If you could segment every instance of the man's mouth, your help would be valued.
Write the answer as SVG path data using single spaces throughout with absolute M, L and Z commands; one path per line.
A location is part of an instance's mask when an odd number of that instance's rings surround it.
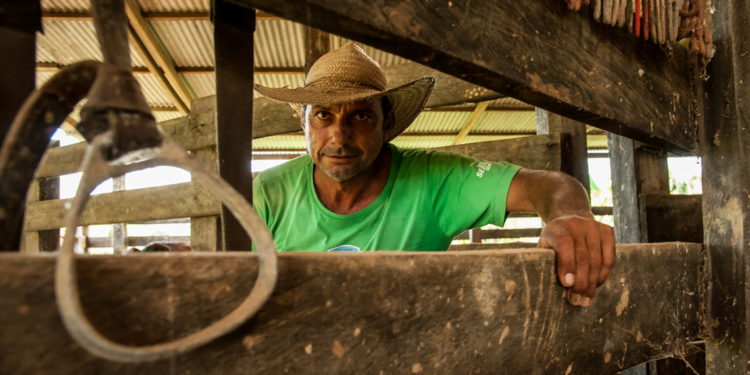
M 355 158 L 358 155 L 348 154 L 327 154 L 323 156 L 325 156 L 331 159 L 332 161 L 337 162 L 346 162 Z

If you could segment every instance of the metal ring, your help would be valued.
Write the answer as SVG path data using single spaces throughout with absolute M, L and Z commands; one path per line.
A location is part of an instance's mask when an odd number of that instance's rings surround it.
M 160 148 L 141 150 L 140 156 L 148 155 L 154 157 L 141 162 L 125 164 L 131 160 L 120 159 L 109 163 L 103 156 L 112 144 L 112 132 L 108 131 L 97 136 L 88 147 L 83 163 L 83 174 L 75 197 L 65 216 L 66 233 L 57 259 L 55 279 L 55 290 L 58 307 L 65 327 L 78 344 L 91 353 L 109 360 L 119 362 L 135 362 L 152 361 L 172 357 L 202 346 L 235 329 L 254 315 L 269 298 L 274 289 L 278 275 L 276 246 L 268 228 L 250 204 L 235 190 L 218 175 L 206 169 L 198 160 L 191 156 L 159 129 L 164 139 Z M 108 178 L 119 176 L 132 171 L 153 167 L 159 165 L 169 165 L 190 171 L 196 179 L 210 191 L 214 192 L 236 217 L 255 244 L 259 262 L 258 276 L 251 292 L 239 306 L 226 316 L 200 331 L 167 343 L 139 347 L 122 345 L 109 340 L 103 336 L 93 327 L 83 311 L 76 281 L 76 267 L 73 248 L 75 240 L 75 231 L 90 194 L 93 189 Z

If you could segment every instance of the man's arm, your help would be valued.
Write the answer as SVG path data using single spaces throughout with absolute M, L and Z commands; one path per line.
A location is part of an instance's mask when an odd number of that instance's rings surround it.
M 537 212 L 547 225 L 541 233 L 539 247 L 552 248 L 556 251 L 557 269 L 559 281 L 568 288 L 568 299 L 571 304 L 586 307 L 592 303 L 598 286 L 602 285 L 609 275 L 615 259 L 615 241 L 613 228 L 609 226 L 595 221 L 590 209 L 589 201 L 585 190 L 579 182 L 564 173 L 521 169 L 511 182 L 506 203 L 506 210 L 510 212 Z

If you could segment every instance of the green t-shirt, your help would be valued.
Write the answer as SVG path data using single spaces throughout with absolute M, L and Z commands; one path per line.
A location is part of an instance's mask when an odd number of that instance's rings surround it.
M 378 198 L 361 211 L 347 215 L 336 214 L 325 208 L 319 200 L 313 184 L 313 160 L 306 155 L 260 173 L 254 182 L 254 207 L 269 227 L 279 251 L 350 251 L 387 250 L 428 251 L 447 250 L 454 237 L 469 229 L 491 224 L 502 226 L 507 216 L 506 200 L 511 180 L 520 167 L 504 162 L 497 163 L 446 152 L 403 149 L 387 144 L 391 151 L 391 167 L 387 184 Z

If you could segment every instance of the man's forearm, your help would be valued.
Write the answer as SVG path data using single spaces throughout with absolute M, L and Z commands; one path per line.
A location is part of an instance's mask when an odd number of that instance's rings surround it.
M 558 172 L 530 171 L 530 178 L 526 180 L 528 198 L 544 222 L 548 222 L 562 216 L 571 215 L 575 215 L 593 219 L 593 215 L 591 212 L 589 199 L 585 189 L 577 180 L 563 173 Z

